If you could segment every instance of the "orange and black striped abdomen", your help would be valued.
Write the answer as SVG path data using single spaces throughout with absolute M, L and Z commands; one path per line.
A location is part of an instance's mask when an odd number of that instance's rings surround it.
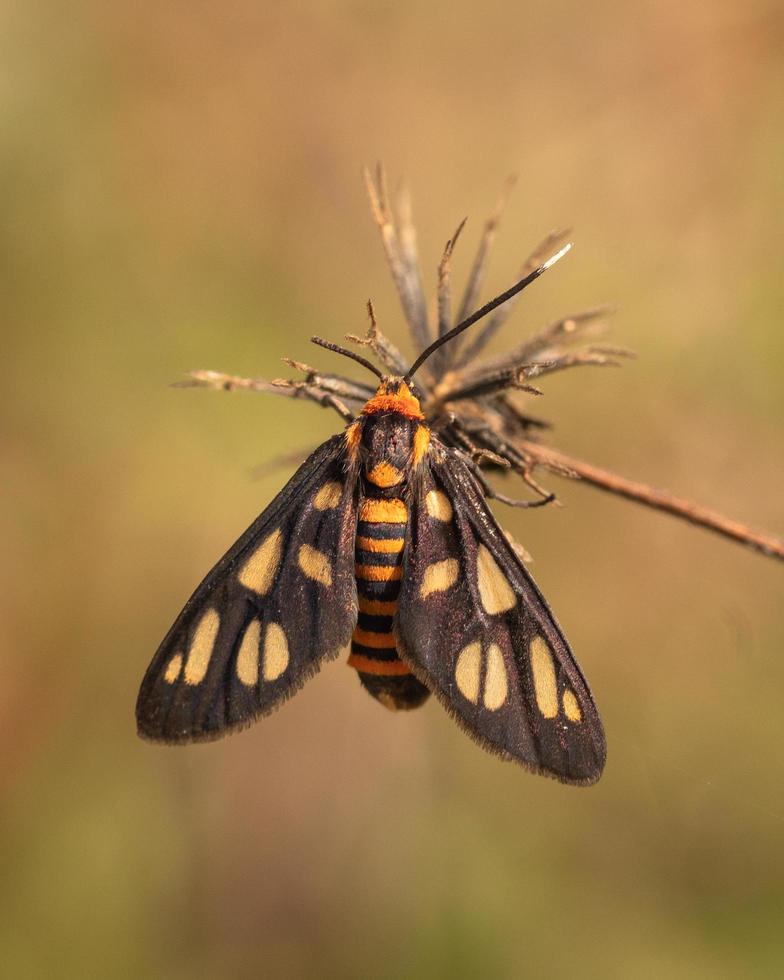
M 361 682 L 371 695 L 392 710 L 418 707 L 430 693 L 410 672 L 405 664 L 398 658 L 392 629 L 400 587 L 403 554 L 408 514 L 404 500 L 394 497 L 365 497 L 360 509 L 355 550 L 355 568 L 359 610 L 358 621 L 352 638 L 351 653 L 348 663 L 358 671 Z

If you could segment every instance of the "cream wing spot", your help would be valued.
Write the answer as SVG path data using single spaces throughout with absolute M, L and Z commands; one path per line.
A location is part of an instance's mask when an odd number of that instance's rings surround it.
M 441 490 L 430 490 L 426 496 L 426 508 L 429 516 L 442 522 L 448 522 L 452 520 L 453 516 L 453 508 L 447 496 Z
M 179 678 L 182 667 L 183 659 L 182 654 L 178 652 L 174 654 L 167 665 L 164 675 L 164 680 L 169 684 L 173 684 Z
M 576 697 L 573 691 L 567 688 L 563 693 L 562 697 L 564 712 L 568 720 L 578 724 L 582 719 L 582 713 Z
M 306 543 L 300 546 L 298 554 L 298 563 L 301 570 L 310 578 L 327 587 L 332 585 L 332 572 L 330 562 L 326 555 Z
M 508 581 L 488 549 L 483 545 L 479 545 L 477 553 L 477 582 L 482 605 L 486 612 L 492 615 L 508 611 L 515 606 L 517 599 Z
M 459 572 L 459 561 L 454 558 L 451 558 L 432 563 L 425 570 L 420 590 L 421 597 L 425 598 L 433 593 L 446 591 L 454 585 L 457 580 Z
M 342 491 L 342 487 L 340 483 L 336 481 L 332 481 L 324 484 L 319 490 L 313 500 L 313 505 L 317 510 L 322 511 L 333 509 L 337 506 L 340 500 Z
M 282 675 L 288 667 L 289 661 L 289 649 L 286 636 L 281 626 L 276 623 L 269 623 L 265 632 L 263 660 L 263 677 L 265 681 L 273 681 Z
M 220 624 L 220 616 L 215 609 L 210 608 L 204 612 L 194 632 L 190 645 L 184 671 L 184 679 L 187 685 L 197 685 L 205 678 Z
M 252 591 L 263 596 L 270 590 L 281 559 L 282 549 L 282 532 L 277 529 L 264 539 L 262 543 L 243 565 L 238 574 L 238 579 L 241 584 Z
M 458 656 L 455 667 L 455 678 L 458 688 L 467 700 L 476 704 L 479 696 L 481 661 L 481 646 L 479 642 L 473 642 L 462 649 Z
M 552 655 L 546 642 L 541 636 L 536 636 L 530 643 L 531 665 L 536 702 L 540 712 L 545 718 L 554 718 L 558 713 L 559 708 L 555 667 Z
M 413 442 L 412 461 L 413 467 L 417 468 L 421 463 L 428 451 L 431 439 L 429 429 L 424 425 L 418 425 L 415 431 Z
M 507 674 L 501 649 L 497 644 L 492 643 L 487 651 L 487 658 L 485 682 L 483 700 L 485 707 L 493 712 L 502 706 L 506 699 L 508 691 Z
M 245 686 L 252 687 L 257 684 L 259 673 L 259 646 L 261 627 L 260 621 L 255 618 L 250 621 L 245 630 L 238 654 L 236 665 L 236 673 L 238 678 Z

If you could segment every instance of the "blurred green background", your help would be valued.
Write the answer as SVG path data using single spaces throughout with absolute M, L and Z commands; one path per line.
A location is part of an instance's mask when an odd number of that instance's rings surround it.
M 0 566 L 2 768 L 0 961 L 3 977 L 311 978 L 774 977 L 784 973 L 784 617 L 781 566 L 732 544 L 576 484 L 557 485 L 565 507 L 501 516 L 536 559 L 533 570 L 576 649 L 605 718 L 610 752 L 605 778 L 589 791 L 558 786 L 481 753 L 434 703 L 406 717 L 385 713 L 338 661 L 281 711 L 245 733 L 207 746 L 171 749 L 139 742 L 132 717 L 137 687 L 154 649 L 197 581 L 286 480 L 285 470 L 253 481 L 251 469 L 284 451 L 317 443 L 338 427 L 330 412 L 265 396 L 176 390 L 167 386 L 193 367 L 279 377 L 284 354 L 338 369 L 339 361 L 306 343 L 313 330 L 333 339 L 365 327 L 364 301 L 372 295 L 383 327 L 403 343 L 401 319 L 360 182 L 360 167 L 379 159 L 412 186 L 420 247 L 431 291 L 441 247 L 459 219 L 470 215 L 454 273 L 460 283 L 482 222 L 510 170 L 520 175 L 496 248 L 488 288 L 505 288 L 530 247 L 555 225 L 574 227 L 575 251 L 526 295 L 497 347 L 559 315 L 609 300 L 619 306 L 611 339 L 641 354 L 622 370 L 554 375 L 536 409 L 554 421 L 559 448 L 691 497 L 761 527 L 784 531 L 782 337 L 783 8 L 772 0 L 620 3 L 379 3 L 37 2 L 0 4 L 0 247 L 2 362 Z

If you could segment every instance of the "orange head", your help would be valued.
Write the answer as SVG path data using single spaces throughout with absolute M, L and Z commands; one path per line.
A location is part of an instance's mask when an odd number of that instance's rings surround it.
M 348 427 L 346 437 L 350 450 L 361 463 L 365 478 L 377 489 L 391 491 L 405 480 L 408 473 L 420 464 L 429 446 L 430 436 L 418 398 L 413 394 L 408 383 L 403 378 L 383 378 L 375 394 L 365 405 L 359 418 Z
M 403 378 L 395 377 L 387 377 L 382 379 L 376 393 L 365 405 L 362 411 L 363 415 L 370 415 L 385 412 L 398 413 L 410 419 L 423 420 L 424 418 L 418 398 L 413 394 L 409 385 Z

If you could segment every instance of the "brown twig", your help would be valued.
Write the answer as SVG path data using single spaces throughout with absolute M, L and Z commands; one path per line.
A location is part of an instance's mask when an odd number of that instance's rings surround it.
M 351 334 L 345 335 L 345 339 L 360 346 L 369 347 L 382 365 L 393 374 L 401 375 L 405 373 L 408 363 L 395 345 L 387 338 L 378 325 L 372 300 L 367 300 L 367 311 L 369 319 L 369 327 L 364 338 Z
M 384 169 L 379 164 L 374 177 L 366 167 L 364 173 L 365 183 L 373 216 L 379 231 L 389 267 L 416 349 L 424 349 L 431 340 L 416 248 L 416 240 L 411 218 L 410 201 L 406 190 L 402 188 L 397 201 L 397 216 L 390 205 Z
M 314 402 L 322 407 L 334 409 L 345 421 L 353 421 L 354 415 L 339 397 L 324 385 L 330 381 L 330 376 L 320 376 L 316 382 L 296 382 L 284 379 L 279 379 L 270 382 L 263 379 L 246 378 L 212 370 L 196 370 L 188 373 L 188 379 L 173 383 L 170 387 L 185 388 L 205 388 L 224 391 L 245 390 L 268 393 L 284 397 L 301 398 Z M 368 396 L 363 393 L 358 395 L 341 392 L 343 396 L 361 402 Z
M 572 457 L 552 448 L 538 443 L 526 441 L 518 443 L 520 450 L 531 459 L 532 463 L 543 467 L 558 475 L 567 476 L 584 481 L 598 488 L 667 513 L 745 545 L 767 556 L 784 560 L 784 540 L 764 532 L 755 531 L 743 523 L 729 519 L 717 512 L 641 483 L 631 480 Z

